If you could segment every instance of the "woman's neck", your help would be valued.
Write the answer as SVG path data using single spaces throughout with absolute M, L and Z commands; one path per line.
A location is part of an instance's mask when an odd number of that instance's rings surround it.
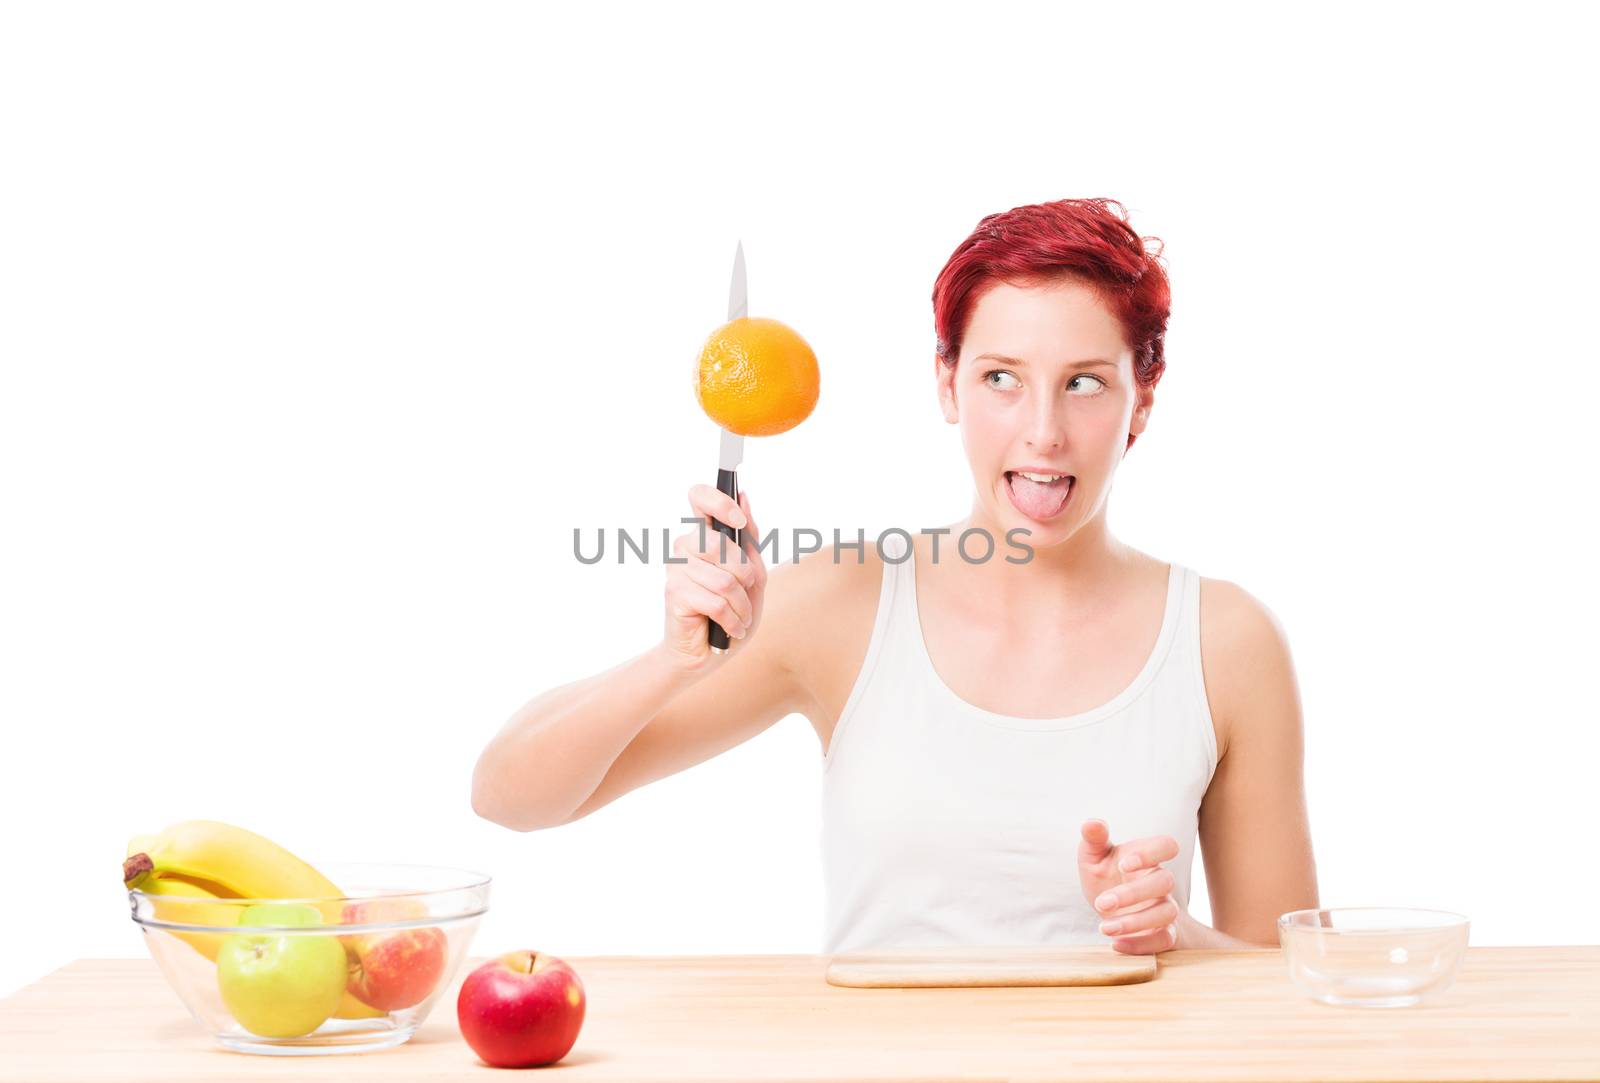
M 1006 539 L 1007 528 L 986 515 L 980 507 L 949 528 L 949 534 L 939 540 L 938 563 L 948 569 L 956 564 L 963 588 L 991 598 L 1005 609 L 1036 603 L 1042 594 L 1057 599 L 1074 598 L 1093 606 L 1117 595 L 1121 573 L 1127 569 L 1133 551 L 1112 536 L 1107 526 L 1104 507 L 1063 541 L 1047 545 L 1038 544 L 1039 533 L 1014 535 L 1013 542 Z M 994 540 L 994 551 L 988 560 L 972 563 L 962 558 L 956 545 L 964 531 L 975 528 L 985 530 Z M 966 551 L 975 555 L 984 550 L 981 537 L 970 540 Z M 1013 563 L 1027 554 L 1022 545 L 1032 549 L 1025 563 Z

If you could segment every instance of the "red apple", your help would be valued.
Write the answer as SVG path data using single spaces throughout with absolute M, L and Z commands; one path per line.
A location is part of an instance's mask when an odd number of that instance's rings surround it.
M 487 961 L 470 973 L 461 987 L 457 1006 L 460 1031 L 471 1048 L 490 1066 L 517 1068 L 551 1064 L 563 1058 L 575 1043 L 584 1018 L 586 1001 L 579 975 L 564 961 L 554 956 L 532 951 L 515 951 Z
M 349 959 L 348 992 L 364 1003 L 383 1012 L 413 1007 L 432 994 L 445 970 L 448 954 L 448 941 L 441 929 L 430 927 L 382 933 L 356 934 L 343 936 Z M 345 904 L 342 917 L 345 924 L 387 923 L 427 917 L 426 908 L 417 900 L 380 898 Z

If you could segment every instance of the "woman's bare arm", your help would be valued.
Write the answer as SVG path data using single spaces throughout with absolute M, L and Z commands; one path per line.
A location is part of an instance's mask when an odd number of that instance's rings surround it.
M 1276 917 L 1285 912 L 1320 905 L 1303 778 L 1304 742 L 1301 703 L 1288 644 L 1281 625 L 1266 607 L 1232 582 L 1202 580 L 1202 653 L 1207 697 L 1227 743 L 1200 809 L 1198 827 L 1215 929 L 1221 936 L 1214 946 L 1277 944 Z M 1188 942 L 1200 943 L 1207 929 L 1195 922 Z
M 772 571 L 760 634 L 738 647 L 725 665 L 677 694 L 644 725 L 560 823 L 581 819 L 630 792 L 708 760 L 755 737 L 789 715 L 803 710 L 806 701 L 787 646 L 793 627 L 797 575 L 791 565 Z
M 526 831 L 558 824 L 592 792 L 616 757 L 672 698 L 693 684 L 698 676 L 675 665 L 658 645 L 603 672 L 544 692 L 517 711 L 481 753 L 472 777 L 472 807 L 479 816 L 515 830 Z
M 768 576 L 762 563 L 739 613 L 717 609 L 719 621 L 732 633 L 754 618 L 746 638 L 733 640 L 729 654 L 713 658 L 706 655 L 707 619 L 693 608 L 714 609 L 714 597 L 700 588 L 741 593 L 710 570 L 679 565 L 669 568 L 667 640 L 608 670 L 545 692 L 518 710 L 484 749 L 473 773 L 472 804 L 478 815 L 521 832 L 557 826 L 585 816 L 631 790 L 704 761 L 759 734 L 780 719 L 809 705 L 809 693 L 797 674 L 792 645 L 796 633 L 809 619 L 818 565 L 805 560 Z M 730 521 L 722 494 L 698 485 L 695 499 L 724 521 Z M 752 549 L 759 529 L 744 540 Z

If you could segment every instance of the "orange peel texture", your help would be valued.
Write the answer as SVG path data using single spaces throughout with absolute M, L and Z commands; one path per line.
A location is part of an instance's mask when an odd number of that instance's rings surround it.
M 705 413 L 723 429 L 745 436 L 769 436 L 785 432 L 809 417 L 819 397 L 820 375 L 815 354 L 799 333 L 776 319 L 743 316 L 719 327 L 707 340 L 697 362 L 695 386 L 697 399 Z

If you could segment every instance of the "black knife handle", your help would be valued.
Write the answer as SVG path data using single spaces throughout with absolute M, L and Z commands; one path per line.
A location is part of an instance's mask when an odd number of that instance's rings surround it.
M 736 471 L 719 468 L 717 484 L 718 490 L 727 495 L 737 503 L 738 498 L 737 477 Z M 729 637 L 725 630 L 713 619 L 708 618 L 709 628 L 709 645 L 713 651 L 724 652 L 729 649 Z M 731 541 L 735 550 L 739 550 L 742 544 L 739 530 L 712 517 L 712 523 L 715 529 Z

